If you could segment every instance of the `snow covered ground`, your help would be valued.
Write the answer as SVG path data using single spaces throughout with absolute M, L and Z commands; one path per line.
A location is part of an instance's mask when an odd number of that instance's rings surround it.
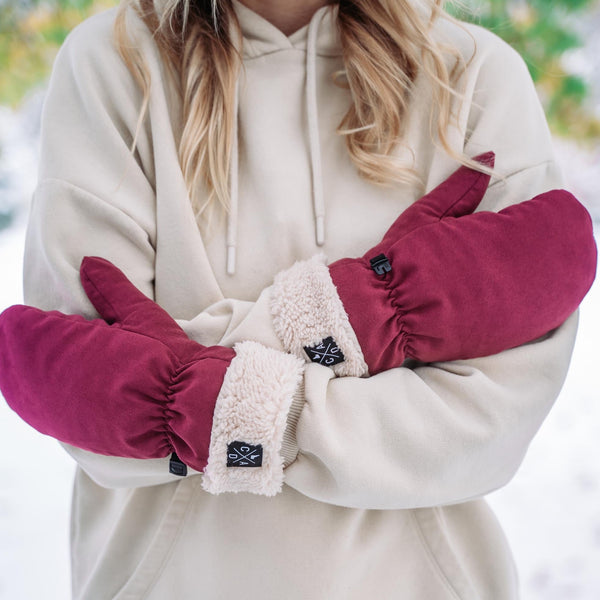
M 600 328 L 600 278 L 582 304 L 579 334 L 568 379 L 555 407 L 532 444 L 520 471 L 509 485 L 489 497 L 510 540 L 521 576 L 523 600 L 598 600 L 600 593 L 600 388 L 599 352 Z M 0 600 L 64 600 L 69 598 L 68 531 L 70 493 L 74 464 L 55 441 L 34 431 L 14 414 L 0 397 L 0 538 Z M 8 168 L 5 156 L 4 168 L 20 175 L 8 186 L 6 173 L 0 168 L 0 205 L 14 201 L 12 195 L 28 197 L 35 179 L 35 130 L 29 117 L 20 122 L 0 110 L 0 139 L 10 140 L 11 150 Z M 9 230 L 0 231 L 0 309 L 21 301 L 21 274 L 26 210 L 22 210 Z M 585 152 L 569 143 L 557 143 L 558 153 L 570 180 L 569 187 L 586 202 L 592 213 L 600 220 L 600 202 L 597 196 L 600 177 L 600 155 Z M 600 239 L 600 224 L 596 225 L 596 238 Z

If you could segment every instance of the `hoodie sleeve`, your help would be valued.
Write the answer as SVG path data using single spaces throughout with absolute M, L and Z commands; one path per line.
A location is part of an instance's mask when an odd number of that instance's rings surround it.
M 578 316 L 577 310 L 559 327 L 533 342 L 490 356 L 474 359 L 423 364 L 414 361 L 368 378 L 335 378 L 331 370 L 318 364 L 306 365 L 303 396 L 298 395 L 292 406 L 284 439 L 287 466 L 285 484 L 316 500 L 341 506 L 368 509 L 403 509 L 459 503 L 485 495 L 505 485 L 516 473 L 532 440 L 557 398 L 566 377 L 576 336 Z M 559 177 L 554 163 L 544 162 L 513 174 L 503 182 L 499 202 L 507 195 L 514 198 L 551 189 Z M 496 185 L 489 193 L 493 194 L 500 188 Z
M 286 471 L 286 483 L 311 498 L 342 506 L 371 509 L 401 509 L 459 503 L 482 496 L 503 486 L 512 478 L 522 461 L 531 440 L 547 415 L 564 382 L 575 337 L 578 316 L 575 312 L 564 324 L 544 338 L 532 343 L 489 357 L 392 369 L 367 379 L 333 378 L 328 369 L 319 365 L 308 365 L 305 376 L 305 403 L 295 428 L 299 454 Z
M 312 364 L 306 368 L 304 405 L 293 412 L 300 416 L 287 433 L 298 447 L 297 459 L 286 470 L 286 484 L 316 500 L 344 506 L 371 509 L 400 509 L 459 503 L 484 495 L 505 485 L 516 473 L 531 441 L 556 400 L 566 376 L 576 336 L 578 317 L 577 310 L 561 326 L 535 341 L 492 356 L 468 360 L 425 364 L 413 362 L 366 379 L 332 377 L 327 368 Z M 466 86 L 461 118 L 466 132 L 464 151 L 471 157 L 493 146 L 503 177 L 489 188 L 484 199 L 487 208 L 496 211 L 551 189 L 563 187 L 563 178 L 554 158 L 550 133 L 534 86 L 522 57 L 493 34 L 478 27 L 467 26 L 478 46 Z

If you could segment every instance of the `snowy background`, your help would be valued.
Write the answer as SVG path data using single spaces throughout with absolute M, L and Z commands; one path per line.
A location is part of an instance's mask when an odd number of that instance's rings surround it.
M 600 600 L 600 592 L 600 292 L 600 278 L 582 304 L 579 333 L 568 377 L 558 401 L 535 439 L 517 475 L 508 486 L 488 497 L 509 538 L 520 573 L 523 600 Z M 38 433 L 21 421 L 0 399 L 0 600 L 65 600 L 69 598 L 68 536 L 70 495 L 74 463 L 54 440 Z M 29 197 L 35 184 L 40 106 L 43 92 L 33 93 L 18 114 L 0 106 L 0 255 L 0 311 L 9 305 L 22 302 L 21 287 L 22 256 Z M 570 142 L 556 140 L 556 152 L 567 176 L 570 189 L 585 203 L 595 219 L 596 240 L 600 240 L 600 147 L 581 148 Z M 589 22 L 589 42 L 585 49 L 570 57 L 572 67 L 600 82 L 600 37 L 594 35 Z M 600 111 L 600 91 L 596 89 L 596 104 Z

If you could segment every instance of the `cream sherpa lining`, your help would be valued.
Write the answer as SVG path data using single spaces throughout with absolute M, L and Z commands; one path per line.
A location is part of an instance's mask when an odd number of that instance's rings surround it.
M 325 263 L 325 255 L 319 254 L 308 260 L 296 262 L 293 266 L 277 275 L 272 286 L 271 301 L 271 310 L 274 328 L 285 349 L 306 361 L 308 358 L 304 346 L 313 346 L 329 336 L 333 337 L 346 359 L 332 367 L 337 376 L 368 376 L 368 368 L 358 341 Z
M 208 461 L 203 477 L 202 486 L 206 491 L 214 494 L 244 491 L 271 497 L 281 491 L 283 480 L 283 458 L 280 453 L 289 410 L 295 392 L 302 380 L 304 363 L 294 356 L 277 351 L 252 341 L 245 341 L 235 345 L 236 356 L 228 368 L 215 406 Z M 254 445 L 263 445 L 262 467 L 227 467 L 227 452 L 228 444 L 235 441 L 241 441 Z

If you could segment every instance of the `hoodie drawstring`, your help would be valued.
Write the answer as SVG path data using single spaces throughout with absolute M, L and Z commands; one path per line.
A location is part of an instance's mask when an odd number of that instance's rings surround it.
M 325 241 L 325 207 L 323 193 L 321 162 L 318 121 L 316 85 L 316 42 L 319 19 L 314 19 L 309 23 L 306 56 L 306 102 L 308 122 L 309 142 L 312 177 L 312 191 L 315 225 L 315 235 L 317 245 L 322 246 Z
M 317 34 L 319 25 L 324 13 L 310 20 L 307 35 L 306 60 L 306 107 L 308 124 L 309 148 L 311 167 L 311 186 L 315 231 L 315 241 L 318 246 L 322 246 L 325 242 L 325 206 L 322 181 L 322 169 L 319 134 L 317 106 L 316 77 L 316 56 Z M 239 89 L 240 85 L 239 77 L 236 86 L 234 108 L 233 141 L 231 154 L 230 177 L 230 209 L 227 219 L 227 262 L 226 267 L 228 275 L 235 275 L 236 261 L 239 185 L 238 175 L 239 163 L 238 129 L 239 109 Z
M 230 177 L 230 208 L 227 219 L 227 232 L 226 236 L 227 252 L 227 262 L 226 269 L 228 275 L 234 275 L 236 266 L 237 227 L 238 215 L 239 183 L 238 177 L 239 169 L 239 146 L 238 137 L 239 99 L 240 77 L 238 77 L 235 90 L 233 129 L 233 141 L 231 154 Z

